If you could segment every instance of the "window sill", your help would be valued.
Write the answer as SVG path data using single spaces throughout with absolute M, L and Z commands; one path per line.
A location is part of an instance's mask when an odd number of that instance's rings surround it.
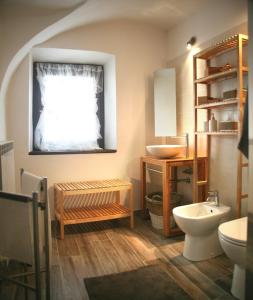
M 111 153 L 115 153 L 118 151 L 114 149 L 100 149 L 102 150 L 98 150 L 80 151 L 38 151 L 34 150 L 29 152 L 28 154 L 31 155 L 58 155 L 75 154 L 94 154 Z

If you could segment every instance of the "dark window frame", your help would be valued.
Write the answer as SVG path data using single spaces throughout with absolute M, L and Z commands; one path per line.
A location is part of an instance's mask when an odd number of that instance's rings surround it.
M 75 63 L 47 62 L 39 62 L 35 61 L 33 64 L 33 75 L 32 108 L 32 131 L 33 129 L 32 151 L 29 152 L 29 155 L 48 155 L 53 154 L 51 155 L 58 154 L 82 154 L 113 153 L 117 151 L 113 149 L 105 149 L 105 129 L 104 102 L 105 104 L 104 97 L 104 66 L 95 64 L 86 64 L 88 63 L 82 64 Z M 77 151 L 73 150 L 53 151 L 42 151 L 36 148 L 34 144 L 35 136 L 35 129 L 39 120 L 40 114 L 43 107 L 41 100 L 41 96 L 40 87 L 39 83 L 37 79 L 37 75 L 36 64 L 39 63 L 49 63 L 78 65 L 101 66 L 103 70 L 103 91 L 96 95 L 97 99 L 97 103 L 98 107 L 97 114 L 100 124 L 100 134 L 102 138 L 98 139 L 98 144 L 101 149 Z

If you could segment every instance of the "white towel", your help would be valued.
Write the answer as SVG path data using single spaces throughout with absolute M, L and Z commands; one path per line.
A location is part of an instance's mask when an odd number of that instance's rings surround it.
M 26 171 L 23 171 L 21 174 L 21 193 L 27 195 L 31 196 L 33 192 L 38 192 L 40 197 L 41 186 L 43 178 L 35 175 Z M 41 198 L 40 200 L 42 200 Z
M 0 198 L 0 255 L 23 262 L 30 264 L 33 264 L 33 233 L 32 229 L 33 227 L 31 215 L 32 209 L 32 203 L 23 203 L 3 198 Z

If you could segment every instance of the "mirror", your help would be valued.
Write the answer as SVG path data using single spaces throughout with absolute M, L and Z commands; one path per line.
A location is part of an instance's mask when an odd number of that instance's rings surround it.
M 174 68 L 169 68 L 167 69 L 161 69 L 154 72 L 154 108 L 155 130 L 155 136 L 177 136 L 176 121 L 177 123 L 176 116 L 176 74 Z

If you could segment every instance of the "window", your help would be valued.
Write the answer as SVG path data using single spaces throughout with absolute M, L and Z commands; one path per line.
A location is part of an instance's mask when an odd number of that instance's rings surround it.
M 104 89 L 103 85 L 104 79 L 103 65 L 72 64 L 62 63 L 53 63 L 35 62 L 33 65 L 33 110 L 32 114 L 33 120 L 33 154 L 45 152 L 51 153 L 66 152 L 96 152 L 103 151 L 104 145 Z

